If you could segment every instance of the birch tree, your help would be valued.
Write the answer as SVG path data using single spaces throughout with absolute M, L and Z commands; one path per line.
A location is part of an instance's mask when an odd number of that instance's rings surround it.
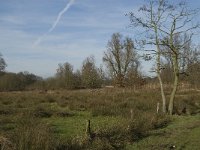
M 170 59 L 172 60 L 173 74 L 173 88 L 170 97 L 168 108 L 169 114 L 172 115 L 173 111 L 175 94 L 176 94 L 179 81 L 180 70 L 179 61 L 181 54 L 180 50 L 190 42 L 190 40 L 182 42 L 177 44 L 177 36 L 182 36 L 185 34 L 192 35 L 195 29 L 199 28 L 199 24 L 193 24 L 194 18 L 198 11 L 197 9 L 193 10 L 190 9 L 185 2 L 181 2 L 176 4 L 170 2 L 166 0 L 149 0 L 147 4 L 141 7 L 138 11 L 142 13 L 142 17 L 138 17 L 139 15 L 132 12 L 126 15 L 128 15 L 130 19 L 131 25 L 142 28 L 146 31 L 144 36 L 147 40 L 142 43 L 148 44 L 154 47 L 156 49 L 148 50 L 149 52 L 153 52 L 156 56 L 156 71 L 158 79 L 159 80 L 163 106 L 163 111 L 165 114 L 167 109 L 166 102 L 166 97 L 164 92 L 163 83 L 160 75 L 163 68 L 161 63 L 161 59 L 164 55 L 163 47 L 169 49 L 168 53 L 170 53 Z

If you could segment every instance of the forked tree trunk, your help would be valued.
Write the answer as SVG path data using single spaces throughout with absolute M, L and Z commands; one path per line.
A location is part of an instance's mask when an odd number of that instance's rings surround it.
M 159 46 L 159 42 L 158 35 L 157 27 L 154 28 L 156 35 L 156 40 L 157 54 L 157 59 L 156 57 L 157 65 L 157 71 L 156 71 L 160 86 L 161 95 L 162 99 L 162 110 L 165 115 L 166 112 L 166 99 L 164 91 L 162 79 L 160 75 L 161 63 L 160 56 L 161 58 L 161 51 Z

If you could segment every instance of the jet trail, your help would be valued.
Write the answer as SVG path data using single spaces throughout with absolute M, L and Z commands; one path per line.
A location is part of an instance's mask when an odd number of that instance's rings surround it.
M 70 7 L 74 2 L 76 0 L 70 0 L 70 1 L 66 6 L 58 15 L 56 20 L 52 26 L 49 30 L 48 33 L 52 32 L 60 20 L 60 19 L 62 16 Z
M 59 22 L 64 13 L 67 12 L 67 11 L 71 6 L 74 2 L 76 0 L 70 0 L 68 4 L 67 2 L 67 4 L 64 8 L 64 9 L 60 11 L 55 21 L 52 25 L 50 29 L 47 31 L 49 32 L 47 32 L 40 37 L 34 42 L 33 46 L 35 46 L 39 44 L 45 36 L 53 31 Z

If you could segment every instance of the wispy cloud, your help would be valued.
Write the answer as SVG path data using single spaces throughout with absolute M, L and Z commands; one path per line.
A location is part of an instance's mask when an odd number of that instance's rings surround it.
M 94 54 L 97 56 L 97 64 L 101 63 L 101 60 L 105 45 L 99 41 L 88 36 L 87 38 L 83 39 L 76 39 L 75 43 L 69 40 L 70 38 L 75 39 L 76 37 L 72 34 L 61 34 L 51 35 L 47 36 L 45 42 L 35 47 L 31 47 L 31 41 L 36 37 L 26 32 L 11 30 L 0 30 L 0 35 L 1 46 L 1 52 L 7 63 L 8 64 L 7 71 L 15 72 L 24 71 L 29 71 L 38 75 L 45 77 L 54 75 L 57 67 L 57 64 L 66 62 L 66 61 L 74 65 L 74 68 L 78 70 L 81 65 L 83 60 L 88 56 Z M 54 42 L 59 40 L 59 43 Z M 65 42 L 66 40 L 71 42 Z M 47 44 L 51 42 L 53 44 Z
M 38 75 L 44 76 L 44 77 L 53 75 L 55 73 L 58 63 L 70 62 L 77 70 L 81 65 L 83 60 L 88 56 L 94 54 L 98 66 L 102 61 L 102 57 L 103 53 L 106 49 L 106 45 L 112 34 L 116 32 L 122 33 L 125 35 L 129 35 L 136 36 L 126 28 L 129 24 L 129 20 L 123 15 L 128 11 L 137 7 L 136 1 L 124 0 L 103 0 L 99 1 L 89 0 L 81 0 L 77 1 L 71 0 L 31 0 L 27 1 L 23 0 L 17 0 L 15 1 L 9 0 L 7 1 L 2 1 L 0 8 L 0 51 L 8 64 L 7 71 L 16 72 L 27 70 Z M 34 40 L 36 45 L 33 47 Z M 73 5 L 75 1 L 77 5 Z M 61 11 L 61 7 L 65 7 Z M 36 42 L 35 39 L 39 39 Z
M 46 35 L 52 32 L 55 28 L 59 22 L 62 16 L 66 11 L 67 13 L 67 11 L 71 6 L 74 2 L 76 0 L 70 0 L 68 4 L 67 2 L 67 4 L 64 8 L 64 9 L 60 11 L 55 21 L 52 26 L 48 31 L 48 32 L 44 34 L 35 41 L 33 45 L 34 46 L 38 45 Z

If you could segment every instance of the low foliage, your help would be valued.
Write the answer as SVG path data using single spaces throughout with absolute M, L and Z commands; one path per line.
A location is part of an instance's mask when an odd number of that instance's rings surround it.
M 105 89 L 99 89 L 95 90 L 59 91 L 38 91 L 1 93 L 0 102 L 0 137 L 5 140 L 0 141 L 2 147 L 2 143 L 8 147 L 24 150 L 27 149 L 36 149 L 40 150 L 53 148 L 58 150 L 75 149 L 95 149 L 99 150 L 106 149 L 123 149 L 129 143 L 134 143 L 151 136 L 151 131 L 166 127 L 172 120 L 168 116 L 156 113 L 156 106 L 160 99 L 159 93 L 158 95 L 156 91 L 133 91 L 129 89 L 115 89 L 111 90 Z M 193 91 L 179 92 L 177 96 L 176 106 L 180 111 L 183 105 L 190 113 L 183 114 L 186 115 L 198 113 L 200 100 L 197 92 Z M 90 134 L 86 134 L 86 120 L 91 119 L 91 129 Z

